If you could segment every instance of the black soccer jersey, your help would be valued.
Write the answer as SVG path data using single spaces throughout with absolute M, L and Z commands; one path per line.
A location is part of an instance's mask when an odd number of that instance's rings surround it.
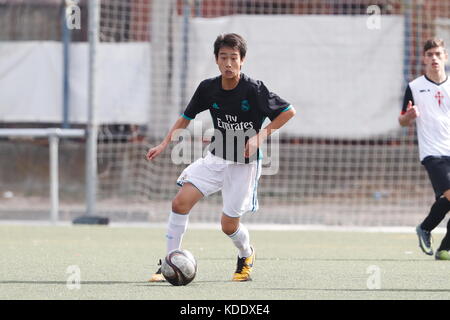
M 237 86 L 231 90 L 223 90 L 221 82 L 221 76 L 205 80 L 200 83 L 182 116 L 190 120 L 194 119 L 197 114 L 201 112 L 209 109 L 212 118 L 215 131 L 209 149 L 211 153 L 224 159 L 239 162 L 247 163 L 256 159 L 259 153 L 259 149 L 254 156 L 248 158 L 244 158 L 245 145 L 248 139 L 258 133 L 266 117 L 273 121 L 280 113 L 287 110 L 291 107 L 289 103 L 267 89 L 263 82 L 252 79 L 241 73 L 241 77 Z

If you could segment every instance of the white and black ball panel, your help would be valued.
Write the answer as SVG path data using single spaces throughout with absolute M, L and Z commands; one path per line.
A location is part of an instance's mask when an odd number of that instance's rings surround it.
M 197 270 L 197 264 L 195 259 L 193 255 L 187 250 L 182 250 L 178 249 L 170 252 L 168 254 L 165 258 L 161 266 L 161 272 L 168 282 L 175 286 L 186 285 L 192 281 L 195 277 Z

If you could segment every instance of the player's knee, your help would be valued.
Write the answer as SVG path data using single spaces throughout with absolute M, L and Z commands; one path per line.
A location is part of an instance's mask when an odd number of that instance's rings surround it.
M 175 197 L 172 201 L 172 211 L 177 213 L 184 214 L 189 212 L 191 208 L 190 209 L 190 204 L 189 204 L 180 197 Z
M 222 224 L 222 230 L 226 235 L 230 235 L 234 233 L 236 231 L 234 230 L 233 230 L 232 226 L 231 226 L 227 224 Z
M 221 225 L 222 229 L 223 232 L 227 235 L 231 235 L 236 232 L 238 228 L 235 224 L 231 223 L 229 223 L 222 221 Z

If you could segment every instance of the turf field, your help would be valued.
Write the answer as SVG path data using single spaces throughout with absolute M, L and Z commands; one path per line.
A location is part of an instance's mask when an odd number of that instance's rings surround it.
M 218 230 L 189 229 L 184 239 L 183 247 L 192 251 L 198 261 L 198 273 L 196 279 L 186 287 L 174 287 L 167 283 L 149 283 L 145 281 L 155 269 L 157 260 L 164 253 L 165 241 L 163 228 L 80 226 L 56 226 L 8 225 L 2 224 L 0 228 L 0 299 L 107 299 L 208 300 L 249 299 L 255 300 L 316 299 L 450 299 L 450 262 L 438 261 L 420 252 L 415 233 L 375 233 L 328 231 L 263 231 L 250 229 L 253 243 L 256 249 L 256 262 L 253 274 L 253 281 L 245 283 L 234 283 L 229 281 L 234 270 L 236 253 L 230 240 Z M 73 270 L 79 270 L 81 282 L 78 290 L 72 282 Z M 435 240 L 440 241 L 442 234 L 436 234 Z

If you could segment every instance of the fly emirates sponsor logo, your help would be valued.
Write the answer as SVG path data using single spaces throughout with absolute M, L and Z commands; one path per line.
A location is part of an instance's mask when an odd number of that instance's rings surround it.
M 225 121 L 220 118 L 217 118 L 217 122 L 218 128 L 219 128 L 227 130 L 235 130 L 233 131 L 240 130 L 244 130 L 253 129 L 253 122 L 236 122 L 238 121 L 237 116 L 227 115 L 225 115 Z

